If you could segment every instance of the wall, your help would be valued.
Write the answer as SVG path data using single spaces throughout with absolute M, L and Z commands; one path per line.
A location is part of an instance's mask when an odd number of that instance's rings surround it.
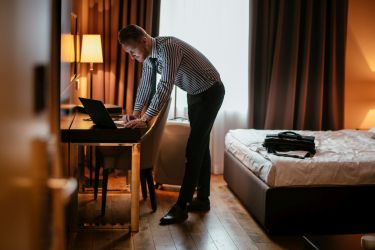
M 346 66 L 345 107 L 345 128 L 359 128 L 361 123 L 369 109 L 375 108 L 375 30 L 374 26 L 375 22 L 375 1 L 371 0 L 349 0 L 349 4 L 346 58 Z

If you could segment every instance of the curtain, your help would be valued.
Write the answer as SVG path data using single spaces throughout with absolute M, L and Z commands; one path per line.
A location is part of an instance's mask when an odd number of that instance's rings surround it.
M 141 74 L 142 64 L 130 59 L 128 55 L 122 51 L 117 39 L 118 31 L 122 28 L 129 24 L 136 24 L 142 27 L 152 36 L 157 36 L 159 27 L 160 0 L 89 0 L 86 5 L 87 11 L 87 29 L 85 33 L 94 34 L 101 34 L 102 38 L 103 59 L 103 63 L 94 65 L 95 69 L 93 77 L 93 98 L 102 100 L 106 103 L 116 104 L 123 107 L 125 112 L 132 113 L 136 94 L 137 87 Z
M 203 53 L 212 63 L 217 68 L 226 89 L 226 92 L 222 106 L 219 112 L 212 130 L 210 145 L 212 164 L 212 172 L 215 174 L 223 173 L 224 145 L 224 140 L 226 132 L 230 129 L 247 127 L 248 79 L 249 9 L 249 0 L 244 0 L 163 0 L 161 3 L 160 20 L 160 35 L 171 36 L 177 37 L 189 43 Z M 176 116 L 187 117 L 187 113 L 186 92 L 178 89 L 177 94 L 177 99 Z M 175 110 L 172 106 L 170 113 L 172 117 Z
M 348 0 L 308 0 L 304 1 L 296 0 L 253 0 L 251 4 L 252 18 L 251 34 L 249 90 L 249 127 L 264 129 L 283 129 L 334 130 L 343 128 L 344 104 L 344 72 L 346 32 L 348 4 Z

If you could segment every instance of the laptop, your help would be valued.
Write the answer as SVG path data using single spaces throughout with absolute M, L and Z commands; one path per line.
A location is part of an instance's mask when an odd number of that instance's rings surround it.
M 105 107 L 102 101 L 98 100 L 90 99 L 79 97 L 79 99 L 84 107 L 85 110 L 88 114 L 95 125 L 99 128 L 113 129 L 120 128 L 124 128 L 124 124 L 121 120 L 121 123 L 115 123 L 113 119 Z

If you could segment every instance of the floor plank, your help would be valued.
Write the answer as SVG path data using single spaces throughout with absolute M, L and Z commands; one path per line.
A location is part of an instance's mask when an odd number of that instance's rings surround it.
M 211 183 L 211 210 L 206 213 L 189 213 L 189 218 L 183 223 L 175 225 L 159 226 L 159 219 L 166 213 L 177 200 L 179 189 L 174 186 L 163 185 L 162 190 L 156 190 L 158 210 L 152 213 L 149 199 L 145 200 L 140 199 L 140 229 L 138 233 L 130 233 L 128 229 L 130 218 L 130 195 L 125 192 L 126 188 L 124 178 L 110 177 L 106 213 L 104 217 L 100 217 L 101 201 L 101 193 L 99 193 L 97 202 L 93 200 L 93 194 L 89 192 L 79 194 L 79 229 L 74 233 L 75 237 L 70 249 L 77 250 L 83 249 L 88 250 L 150 249 L 256 249 L 266 250 L 287 249 L 310 249 L 302 238 L 298 236 L 285 236 L 271 237 L 266 234 L 228 188 L 221 175 L 213 175 Z
M 186 223 L 181 223 L 183 224 L 177 224 L 168 226 L 171 235 L 175 245 L 176 249 L 180 250 L 197 249 L 192 237 L 188 232 Z

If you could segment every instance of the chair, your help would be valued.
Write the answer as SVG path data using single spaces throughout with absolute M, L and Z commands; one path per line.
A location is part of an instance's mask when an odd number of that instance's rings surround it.
M 157 210 L 154 184 L 152 172 L 153 166 L 157 159 L 160 147 L 161 137 L 165 126 L 169 111 L 171 100 L 170 98 L 162 108 L 158 115 L 153 118 L 150 122 L 150 126 L 146 133 L 142 137 L 140 141 L 141 146 L 140 165 L 140 180 L 143 199 L 147 199 L 147 191 L 146 182 L 148 187 L 151 205 L 153 211 Z M 98 146 L 96 150 L 95 177 L 94 186 L 94 198 L 96 201 L 98 191 L 100 167 L 103 167 L 102 198 L 102 204 L 101 213 L 103 217 L 105 214 L 106 200 L 108 180 L 109 171 L 111 168 L 120 167 L 131 168 L 131 151 L 129 147 L 102 147 Z

